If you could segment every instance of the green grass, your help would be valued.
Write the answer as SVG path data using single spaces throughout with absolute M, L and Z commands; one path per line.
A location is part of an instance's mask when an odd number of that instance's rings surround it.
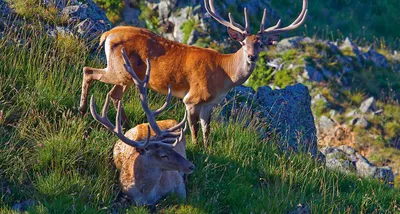
M 309 35 L 317 35 L 326 39 L 341 39 L 348 36 L 361 41 L 367 42 L 386 43 L 395 44 L 397 48 L 400 47 L 399 39 L 400 31 L 396 26 L 400 21 L 399 15 L 400 9 L 400 5 L 397 0 L 382 0 L 378 1 L 358 0 L 329 0 L 325 1 L 309 1 L 309 16 L 306 21 L 304 27 L 300 27 Z M 278 12 L 283 21 L 288 24 L 292 22 L 301 10 L 302 0 L 272 0 L 271 4 Z M 302 30 L 298 31 L 294 34 L 298 35 Z
M 64 39 L 75 46 L 73 50 L 61 40 L 47 37 L 42 31 L 23 26 L 17 31 L 7 31 L 4 39 L 0 40 L 0 110 L 4 110 L 4 115 L 0 122 L 0 210 L 5 213 L 11 212 L 11 207 L 16 203 L 31 199 L 38 203 L 27 211 L 33 213 L 110 213 L 114 211 L 122 213 L 148 213 L 147 208 L 136 208 L 122 199 L 118 182 L 118 173 L 112 163 L 112 148 L 117 139 L 89 116 L 79 116 L 77 109 L 79 98 L 83 66 L 104 67 L 103 61 L 95 54 L 89 54 L 90 47 L 85 46 L 85 41 Z M 188 142 L 188 157 L 196 166 L 196 170 L 189 178 L 187 200 L 183 203 L 171 197 L 162 201 L 155 211 L 166 213 L 284 213 L 294 209 L 300 203 L 308 205 L 313 213 L 345 213 L 398 212 L 400 197 L 398 190 L 389 189 L 378 182 L 330 171 L 306 154 L 285 154 L 278 150 L 272 142 L 263 141 L 255 131 L 257 124 L 245 127 L 243 121 L 232 119 L 226 124 L 213 122 L 211 136 L 212 144 L 208 150 Z M 124 105 L 132 124 L 145 122 L 145 117 L 133 88 L 124 96 Z M 161 115 L 159 119 L 172 118 L 177 119 L 182 118 L 184 109 L 182 102 L 175 99 L 167 112 Z M 96 82 L 90 91 L 95 95 L 98 105 L 102 104 L 107 90 L 112 87 Z M 153 108 L 162 104 L 164 97 L 151 92 L 150 99 Z M 113 109 L 108 117 L 116 117 Z M 20 38 L 22 43 L 18 43 L 12 38 Z

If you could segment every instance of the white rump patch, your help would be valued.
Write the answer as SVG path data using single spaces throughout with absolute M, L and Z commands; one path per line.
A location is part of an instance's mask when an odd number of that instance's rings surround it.
M 110 41 L 112 37 L 112 35 L 109 35 L 106 40 L 105 42 L 104 49 L 105 47 L 105 52 L 107 63 L 107 68 L 105 69 L 107 73 L 108 70 L 108 67 L 110 63 L 109 59 L 110 61 L 111 46 Z

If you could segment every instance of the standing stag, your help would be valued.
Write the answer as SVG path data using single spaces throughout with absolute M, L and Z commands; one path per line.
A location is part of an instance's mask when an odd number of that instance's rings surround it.
M 147 87 L 150 76 L 150 62 L 147 60 L 148 66 L 146 73 L 145 78 L 142 82 L 135 74 L 129 63 L 128 58 L 123 51 L 126 70 L 128 74 L 132 75 L 133 81 L 136 85 L 139 91 L 141 103 L 149 122 L 148 124 L 139 124 L 122 135 L 121 118 L 122 110 L 121 101 L 118 101 L 118 107 L 115 126 L 111 123 L 107 117 L 107 112 L 109 104 L 109 94 L 107 97 L 102 112 L 102 117 L 97 114 L 93 96 L 91 97 L 90 108 L 93 117 L 107 128 L 118 136 L 119 140 L 114 147 L 113 156 L 114 162 L 116 166 L 120 171 L 120 182 L 122 186 L 122 190 L 138 205 L 154 205 L 163 197 L 169 193 L 175 193 L 182 198 L 186 197 L 185 183 L 181 173 L 190 174 L 194 169 L 194 165 L 186 159 L 186 143 L 182 127 L 186 120 L 186 113 L 183 120 L 179 124 L 174 120 L 155 121 L 155 116 L 162 112 L 167 106 L 171 97 L 171 90 L 169 90 L 166 103 L 157 111 L 151 111 L 148 105 L 147 96 Z M 179 128 L 181 132 L 176 132 Z
M 100 45 L 105 42 L 105 52 L 107 60 L 107 68 L 100 69 L 85 67 L 84 71 L 80 109 L 83 114 L 86 110 L 88 90 L 91 83 L 95 80 L 115 85 L 110 94 L 114 104 L 118 102 L 129 87 L 133 84 L 131 76 L 125 71 L 122 65 L 123 59 L 119 50 L 124 46 L 127 51 L 127 55 L 138 77 L 144 78 L 146 67 L 145 59 L 149 58 L 153 66 L 149 85 L 154 91 L 165 94 L 168 90 L 168 85 L 172 85 L 172 95 L 182 99 L 189 114 L 189 123 L 192 136 L 192 140 L 196 142 L 200 120 L 203 133 L 204 144 L 207 145 L 210 128 L 210 121 L 213 105 L 220 103 L 228 91 L 234 87 L 243 84 L 253 72 L 258 56 L 264 45 L 272 45 L 278 34 L 296 29 L 306 20 L 308 0 L 303 0 L 303 8 L 297 19 L 289 26 L 280 29 L 280 19 L 275 26 L 265 29 L 266 9 L 264 12 L 259 33 L 250 35 L 246 8 L 244 9 L 245 27 L 233 21 L 231 14 L 229 14 L 229 21 L 224 20 L 216 11 L 213 0 L 204 0 L 206 10 L 215 20 L 227 27 L 229 35 L 241 44 L 242 48 L 233 54 L 223 54 L 211 49 L 190 46 L 165 39 L 146 29 L 131 27 L 117 27 L 101 35 Z

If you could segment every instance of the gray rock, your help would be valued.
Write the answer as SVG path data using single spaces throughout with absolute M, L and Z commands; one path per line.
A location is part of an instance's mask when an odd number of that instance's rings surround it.
M 57 37 L 58 35 L 67 36 L 72 36 L 75 34 L 67 27 L 57 27 L 55 28 L 49 29 L 48 31 L 48 35 L 52 37 Z
M 326 147 L 321 149 L 321 153 L 325 154 L 326 160 L 326 167 L 346 173 L 354 173 L 362 177 L 366 177 L 373 178 L 377 179 L 391 187 L 393 187 L 394 177 L 394 173 L 390 167 L 378 167 L 369 162 L 365 157 L 352 148 L 348 146 L 340 146 L 338 147 Z
M 367 53 L 364 54 L 364 56 L 366 59 L 371 61 L 376 67 L 387 68 L 389 67 L 389 63 L 385 56 L 379 53 L 372 47 L 371 46 Z
M 268 87 L 259 87 L 256 95 L 257 97 L 257 101 L 263 109 L 261 109 L 263 117 L 269 126 L 269 131 L 280 137 L 280 147 L 286 150 L 299 151 L 305 151 L 310 152 L 313 156 L 317 155 L 317 147 L 316 130 L 313 117 L 310 106 L 311 102 L 311 98 L 308 91 L 308 88 L 301 84 L 295 84 L 297 85 L 289 86 L 280 90 L 273 90 Z
M 229 117 L 236 116 L 240 111 L 240 114 L 245 113 L 247 118 L 258 119 L 256 120 L 264 125 L 258 131 L 263 138 L 271 139 L 275 138 L 283 150 L 299 152 L 299 151 L 308 152 L 314 157 L 323 159 L 323 155 L 318 156 L 317 145 L 316 130 L 313 117 L 310 106 L 311 100 L 307 87 L 301 84 L 293 85 L 280 90 L 273 90 L 268 86 L 259 87 L 256 93 L 252 88 L 244 86 L 237 86 L 228 93 L 224 102 L 220 104 L 222 108 L 219 120 L 227 121 Z
M 357 110 L 353 110 L 349 112 L 344 115 L 348 118 L 352 117 L 356 117 L 358 115 L 358 111 Z
M 318 122 L 318 126 L 320 134 L 321 133 L 327 133 L 333 131 L 336 125 L 334 121 L 331 119 L 325 116 L 321 116 Z
M 313 105 L 320 102 L 326 103 L 328 102 L 326 98 L 320 93 L 317 94 L 312 98 L 311 103 Z
M 393 171 L 391 167 L 389 167 L 385 166 L 387 167 L 382 167 L 378 168 L 377 172 L 374 177 L 375 178 L 382 182 L 387 184 L 391 187 L 394 187 L 394 181 L 395 177 Z
M 87 14 L 88 6 L 87 4 L 81 4 L 83 5 L 78 5 L 70 6 L 63 8 L 62 13 L 63 16 L 68 17 L 68 22 L 71 23 L 75 23 L 80 22 L 88 18 Z
M 110 25 L 104 21 L 100 20 L 101 21 L 96 21 L 89 18 L 81 22 L 77 25 L 75 27 L 76 30 L 81 37 L 90 39 L 95 38 L 99 35 L 106 31 L 110 29 Z
M 351 120 L 350 123 L 352 125 L 357 126 L 363 128 L 367 128 L 369 124 L 369 123 L 364 116 L 359 116 L 361 117 L 357 117 Z
M 304 71 L 302 75 L 302 77 L 309 80 L 310 81 L 320 82 L 324 80 L 323 76 L 317 69 L 310 65 L 306 65 Z
M 279 52 L 282 52 L 287 50 L 294 49 L 298 48 L 303 41 L 305 39 L 302 37 L 290 37 L 292 38 L 287 38 L 283 39 L 279 42 L 278 42 L 276 50 Z
M 352 50 L 352 51 L 355 55 L 359 63 L 364 63 L 365 61 L 363 53 L 359 49 L 347 36 L 345 40 L 343 43 L 340 47 L 341 50 L 348 49 Z
M 376 105 L 374 97 L 371 97 L 367 99 L 368 100 L 363 101 L 359 108 L 362 113 L 373 112 L 377 110 L 376 107 Z
M 7 2 L 6 2 L 2 0 L 0 0 L 0 17 L 6 17 L 12 13 L 12 11 Z

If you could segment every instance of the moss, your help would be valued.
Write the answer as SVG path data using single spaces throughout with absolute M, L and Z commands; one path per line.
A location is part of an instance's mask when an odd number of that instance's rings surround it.
M 94 0 L 94 2 L 106 11 L 107 18 L 113 23 L 116 23 L 121 20 L 121 12 L 124 6 L 124 1 L 116 0 Z
M 140 8 L 141 12 L 139 16 L 139 20 L 141 20 L 145 21 L 146 25 L 147 28 L 156 33 L 158 33 L 158 30 L 160 21 L 159 21 L 157 12 L 148 7 L 147 6 L 146 4 L 142 3 L 141 5 L 140 3 Z
M 295 83 L 295 81 L 290 75 L 291 70 L 283 69 L 285 70 L 277 71 L 275 78 L 274 84 L 281 88 L 283 88 L 287 86 Z
M 59 24 L 66 23 L 66 21 L 65 17 L 59 17 L 58 14 L 58 9 L 55 5 L 55 4 L 44 5 L 41 0 L 7 0 L 10 4 L 11 8 L 14 9 L 17 14 L 21 16 L 30 21 L 36 21 L 38 20 L 55 24 Z
M 197 23 L 194 19 L 189 19 L 188 21 L 182 24 L 181 29 L 184 35 L 183 42 L 183 43 L 187 44 L 188 41 L 192 32 L 196 29 Z
M 295 59 L 296 57 L 297 59 L 298 53 L 296 49 L 291 49 L 287 51 L 286 51 L 283 53 L 282 53 L 281 57 L 284 62 L 287 62 Z
M 313 112 L 315 116 L 320 117 L 325 113 L 329 110 L 328 109 L 327 102 L 323 100 L 317 100 L 313 106 Z

